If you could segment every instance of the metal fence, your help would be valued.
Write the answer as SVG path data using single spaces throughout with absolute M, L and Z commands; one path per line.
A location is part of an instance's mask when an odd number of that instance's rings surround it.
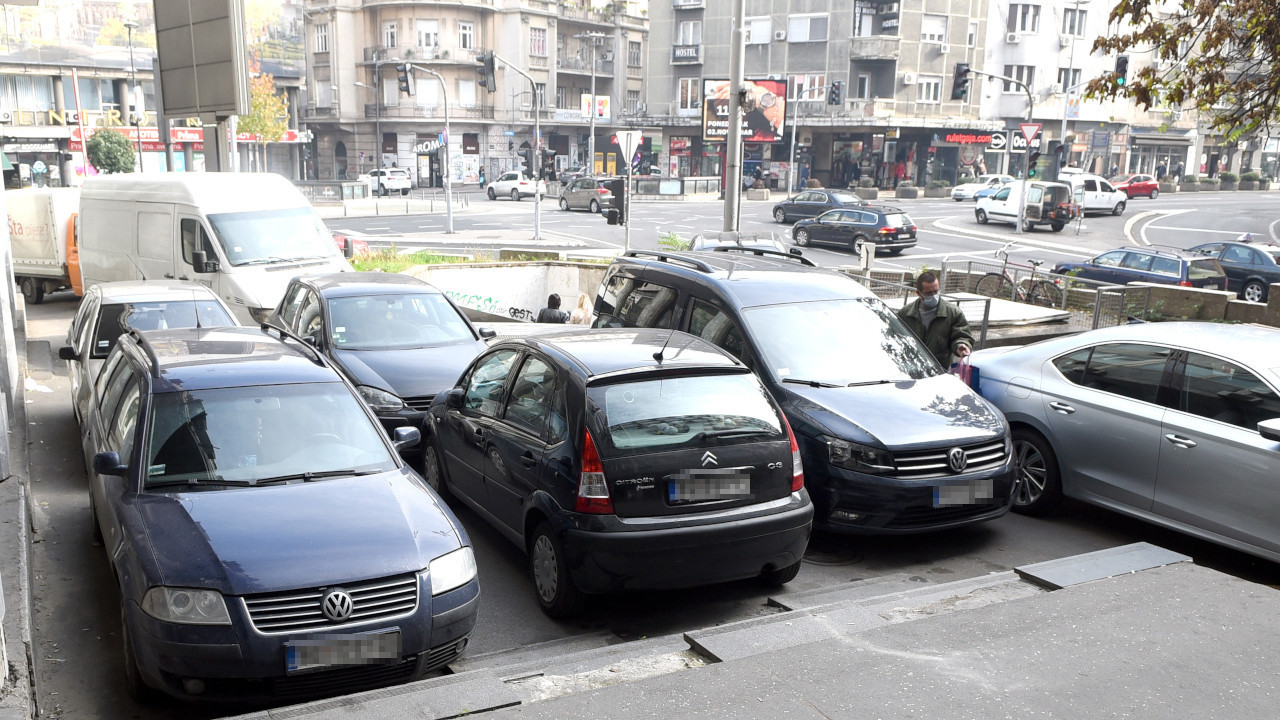
M 872 271 L 865 273 L 860 269 L 842 267 L 836 269 L 862 284 L 895 309 L 912 301 L 916 296 L 915 286 L 908 282 L 909 274 L 900 272 L 884 272 Z M 971 327 L 977 326 L 975 337 L 977 350 L 985 346 L 989 327 L 991 298 L 969 298 L 956 296 L 943 291 L 943 297 L 959 307 L 970 321 Z M 975 322 L 978 317 L 981 321 Z

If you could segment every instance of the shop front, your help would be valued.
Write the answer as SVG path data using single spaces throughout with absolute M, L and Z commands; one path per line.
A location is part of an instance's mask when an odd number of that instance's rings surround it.
M 1190 133 L 1184 134 L 1161 133 L 1153 128 L 1134 128 L 1129 135 L 1129 157 L 1126 171 L 1130 172 L 1157 175 L 1159 167 L 1163 164 L 1166 175 L 1173 176 L 1180 165 L 1184 176 L 1201 172 L 1198 160 L 1192 157 L 1193 152 L 1194 139 Z

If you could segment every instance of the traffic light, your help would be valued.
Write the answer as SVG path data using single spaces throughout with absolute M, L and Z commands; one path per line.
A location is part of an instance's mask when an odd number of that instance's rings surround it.
M 413 85 L 410 79 L 410 71 L 411 65 L 407 63 L 397 65 L 398 83 L 400 92 L 413 96 Z
M 843 81 L 835 80 L 832 84 L 827 99 L 827 105 L 840 105 L 842 102 Z
M 479 77 L 479 85 L 491 93 L 496 91 L 496 86 L 495 59 L 492 51 L 486 51 L 478 57 L 477 62 L 481 64 L 475 69 Z
M 1125 55 L 1119 55 L 1116 59 L 1115 69 L 1116 79 L 1116 84 L 1123 87 L 1127 82 L 1127 77 L 1129 58 Z
M 612 196 L 611 204 L 606 213 L 607 223 L 611 225 L 626 225 L 626 179 L 618 178 L 604 182 Z
M 1033 151 L 1029 151 L 1027 158 L 1027 170 L 1028 178 L 1035 178 L 1037 175 L 1037 166 L 1041 153 L 1038 149 Z
M 970 65 L 967 63 L 956 63 L 955 67 L 952 90 L 950 99 L 955 100 L 965 100 L 967 96 L 970 71 Z
M 523 170 L 524 174 L 528 177 L 535 177 L 534 172 L 534 165 L 533 156 L 534 150 L 531 148 L 525 148 L 520 151 L 520 155 L 522 160 Z

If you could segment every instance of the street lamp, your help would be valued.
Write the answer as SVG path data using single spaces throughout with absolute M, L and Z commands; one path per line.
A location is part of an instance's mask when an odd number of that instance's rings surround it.
M 127 20 L 123 23 L 128 31 L 128 44 L 130 63 L 130 88 L 127 94 L 129 98 L 128 102 L 132 123 L 135 128 L 135 139 L 137 144 L 138 166 L 138 171 L 143 172 L 143 160 L 141 144 L 140 122 L 134 109 L 136 99 L 134 95 L 137 91 L 136 72 L 133 48 L 133 31 L 139 27 L 137 22 L 133 20 Z
M 1064 145 L 1062 155 L 1063 160 L 1069 157 L 1070 151 L 1065 145 L 1068 117 L 1072 92 L 1079 85 L 1073 82 L 1075 42 L 1079 32 L 1083 31 L 1081 19 L 1080 8 L 1089 0 L 1069 0 L 1070 4 L 1074 6 L 1076 12 L 1074 16 L 1075 23 L 1071 26 L 1069 60 L 1063 89 L 1064 95 L 1064 105 L 1058 141 Z
M 368 89 L 373 92 L 375 108 L 375 148 L 377 163 L 375 169 L 380 169 L 382 164 L 381 159 L 382 136 L 380 130 L 380 115 L 381 97 L 377 86 L 380 82 L 379 75 L 380 77 L 379 67 L 375 65 L 375 85 L 369 85 L 358 81 L 354 82 L 354 85 Z
M 574 38 L 582 40 L 590 40 L 590 49 L 591 99 L 589 108 L 590 126 L 588 144 L 588 165 L 590 175 L 595 175 L 595 138 L 596 132 L 595 127 L 598 103 L 596 97 L 595 50 L 600 40 L 607 36 L 603 33 L 595 32 L 586 32 L 573 35 Z M 630 159 L 625 159 L 629 167 Z

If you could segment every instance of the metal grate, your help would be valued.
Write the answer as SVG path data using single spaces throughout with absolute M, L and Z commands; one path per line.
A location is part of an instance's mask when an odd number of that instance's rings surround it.
M 270 593 L 246 597 L 244 601 L 255 630 L 265 634 L 297 632 L 337 628 L 349 625 L 399 617 L 413 613 L 418 605 L 419 582 L 416 575 L 406 575 L 335 586 Z M 325 594 L 338 587 L 351 595 L 354 608 L 349 620 L 340 623 L 329 620 L 322 612 L 322 600 Z
M 403 402 L 411 409 L 417 411 L 426 411 L 430 408 L 435 396 L 421 396 L 413 397 L 403 398 Z
M 444 666 L 451 662 L 461 655 L 469 641 L 465 638 L 454 642 L 447 645 L 435 648 L 429 651 L 424 667 L 424 671 L 433 670 Z
M 885 525 L 885 529 L 909 529 L 921 527 L 928 527 L 951 522 L 956 522 L 993 512 L 998 507 L 994 504 L 978 504 L 962 506 L 937 508 L 929 506 L 916 506 L 907 508 L 897 514 Z
M 956 475 L 950 469 L 947 456 L 951 446 L 920 451 L 895 453 L 895 460 L 897 469 L 896 476 L 905 479 L 918 479 L 949 476 Z M 1006 461 L 1006 445 L 1004 439 L 996 441 L 961 447 L 967 454 L 968 461 L 964 472 L 976 472 L 1000 467 Z

